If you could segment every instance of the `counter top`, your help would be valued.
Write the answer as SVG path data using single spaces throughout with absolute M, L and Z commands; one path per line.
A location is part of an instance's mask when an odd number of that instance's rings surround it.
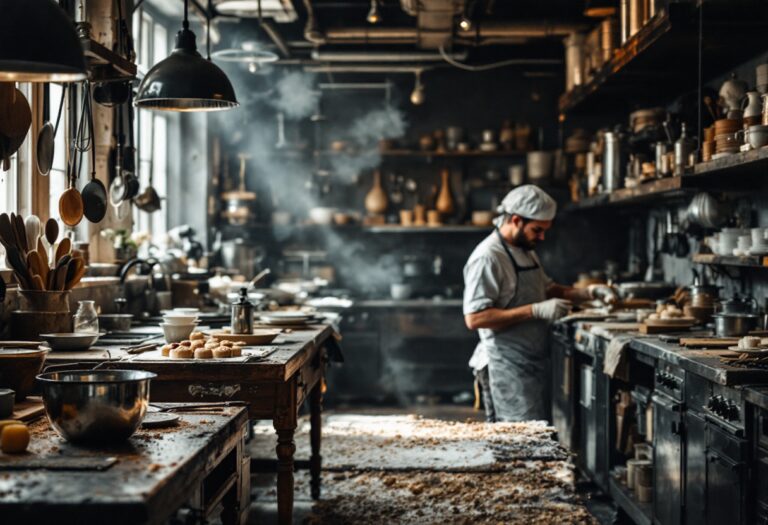
M 581 327 L 587 329 L 596 336 L 606 339 L 619 333 L 631 337 L 630 350 L 654 360 L 660 360 L 678 366 L 683 369 L 718 384 L 729 386 L 768 382 L 768 370 L 759 368 L 748 368 L 731 366 L 721 362 L 721 357 L 733 354 L 724 350 L 688 349 L 680 346 L 675 342 L 668 342 L 661 340 L 659 336 L 641 334 L 630 329 L 630 323 L 616 323 L 616 330 L 611 329 L 612 322 L 602 322 L 582 321 Z
M 243 367 L 254 368 L 250 375 L 258 375 L 259 379 L 281 381 L 293 375 L 306 361 L 309 349 L 322 344 L 335 333 L 329 324 L 311 326 L 284 333 L 271 343 L 263 346 L 277 347 L 276 351 L 263 358 L 243 361 L 235 358 L 231 361 L 217 360 L 176 360 L 168 358 L 160 358 L 156 360 L 142 360 L 117 347 L 95 347 L 90 350 L 76 352 L 50 351 L 45 361 L 50 364 L 81 363 L 90 363 L 107 362 L 104 366 L 110 368 L 121 367 L 147 370 L 160 374 L 188 374 L 203 367 L 219 380 L 224 381 L 230 378 L 240 377 L 244 374 Z
M 369 300 L 354 300 L 353 307 L 361 308 L 429 308 L 433 307 L 452 308 L 461 308 L 463 303 L 462 299 L 407 299 L 403 300 L 387 299 L 371 299 Z
M 123 524 L 144 523 L 161 523 L 191 496 L 190 489 L 216 465 L 227 450 L 237 446 L 238 436 L 242 436 L 246 429 L 247 415 L 245 408 L 219 408 L 214 412 L 178 413 L 181 422 L 175 427 L 153 430 L 139 429 L 126 443 L 91 449 L 73 445 L 59 438 L 44 417 L 29 424 L 32 437 L 28 453 L 0 457 L 0 508 L 5 522 L 50 523 L 101 523 L 108 514 L 110 522 Z M 50 470 L 46 465 L 58 465 Z
M 743 389 L 744 397 L 746 401 L 755 405 L 765 410 L 768 410 L 768 385 L 764 386 L 759 386 L 755 385 L 753 386 L 748 386 Z

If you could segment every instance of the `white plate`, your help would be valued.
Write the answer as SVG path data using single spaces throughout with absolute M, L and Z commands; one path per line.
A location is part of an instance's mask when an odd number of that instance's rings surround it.
M 38 336 L 47 343 L 53 351 L 80 350 L 87 350 L 97 341 L 101 334 L 95 333 L 46 333 Z
M 275 326 L 301 326 L 308 325 L 316 321 L 310 318 L 306 319 L 281 319 L 261 318 L 261 321 L 263 324 Z
M 728 347 L 728 350 L 740 353 L 751 354 L 764 354 L 768 355 L 768 347 L 749 348 L 747 349 L 736 346 Z
M 296 320 L 300 319 L 305 320 L 313 317 L 313 314 L 309 314 L 304 312 L 294 311 L 278 311 L 274 312 L 262 313 L 260 317 L 265 318 L 284 320 L 288 319 L 292 320 Z

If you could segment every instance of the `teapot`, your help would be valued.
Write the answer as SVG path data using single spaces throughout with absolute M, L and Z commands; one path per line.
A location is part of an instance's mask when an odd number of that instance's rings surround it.
M 762 115 L 762 102 L 760 93 L 756 91 L 748 91 L 743 101 L 741 106 L 743 110 L 743 118 L 757 117 L 760 118 Z
M 724 82 L 719 91 L 719 103 L 726 111 L 728 119 L 741 117 L 741 104 L 747 92 L 748 87 L 746 82 L 737 78 L 734 72 L 729 79 Z

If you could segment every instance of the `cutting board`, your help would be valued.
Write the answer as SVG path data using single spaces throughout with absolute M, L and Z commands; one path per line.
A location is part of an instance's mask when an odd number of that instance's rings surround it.
M 31 421 L 43 415 L 44 413 L 44 408 L 42 398 L 29 396 L 23 401 L 15 403 L 12 417 L 9 418 L 26 422 Z
M 718 349 L 727 348 L 738 344 L 739 338 L 681 338 L 679 344 L 687 348 L 709 348 Z

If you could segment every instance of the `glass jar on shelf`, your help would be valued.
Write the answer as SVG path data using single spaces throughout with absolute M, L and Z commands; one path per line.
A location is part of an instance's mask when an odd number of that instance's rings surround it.
M 74 324 L 73 331 L 76 333 L 99 333 L 99 322 L 97 313 L 93 301 L 87 300 L 89 301 L 79 301 L 78 309 L 74 317 Z

